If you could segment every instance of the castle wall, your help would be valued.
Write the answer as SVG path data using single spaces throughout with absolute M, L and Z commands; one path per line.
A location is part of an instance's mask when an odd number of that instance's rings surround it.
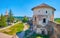
M 48 33 L 46 28 L 37 28 L 36 32 L 37 31 L 36 33 L 41 34 L 42 34 L 42 31 L 44 31 L 44 34 L 47 35 L 47 33 Z

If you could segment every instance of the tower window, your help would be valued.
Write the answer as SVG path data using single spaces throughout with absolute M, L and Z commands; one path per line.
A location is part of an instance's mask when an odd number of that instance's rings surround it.
M 46 19 L 44 17 L 43 22 L 44 23 L 46 23 Z
M 46 12 L 47 14 L 47 11 Z

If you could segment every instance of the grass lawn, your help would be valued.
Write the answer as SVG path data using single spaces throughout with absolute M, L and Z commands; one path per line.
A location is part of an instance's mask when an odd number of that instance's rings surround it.
M 22 31 L 24 26 L 23 27 L 23 23 L 19 23 L 7 29 L 1 30 L 0 31 L 1 32 L 11 35 L 13 35 L 17 33 L 17 32 L 21 32 Z
M 55 22 L 60 23 L 60 20 L 55 20 Z
M 54 22 L 60 23 L 60 18 L 57 18 L 53 20 L 56 21 Z

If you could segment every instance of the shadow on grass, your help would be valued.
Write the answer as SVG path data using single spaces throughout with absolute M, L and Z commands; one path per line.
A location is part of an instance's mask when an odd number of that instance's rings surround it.
M 32 32 L 29 30 L 24 31 L 26 32 L 24 38 L 49 38 L 49 35 L 38 34 L 34 33 L 31 35 L 27 37 L 27 35 L 30 35 L 28 33 Z

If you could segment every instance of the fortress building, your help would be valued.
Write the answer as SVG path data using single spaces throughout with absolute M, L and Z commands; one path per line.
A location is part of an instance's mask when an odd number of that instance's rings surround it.
M 54 7 L 52 7 L 44 3 L 42 3 L 41 5 L 37 6 L 36 7 L 32 8 L 32 11 L 33 11 L 33 29 L 36 33 L 38 33 L 38 34 L 48 34 L 48 31 L 52 31 L 52 27 L 51 28 L 47 28 L 47 26 L 49 26 L 48 24 L 49 24 L 49 21 L 52 21 L 53 22 L 54 21 L 54 12 L 56 10 Z M 50 30 L 47 29 L 50 29 Z M 51 25 L 50 26 L 51 26 Z
M 7 19 L 8 16 L 8 10 L 6 10 L 5 15 Z

